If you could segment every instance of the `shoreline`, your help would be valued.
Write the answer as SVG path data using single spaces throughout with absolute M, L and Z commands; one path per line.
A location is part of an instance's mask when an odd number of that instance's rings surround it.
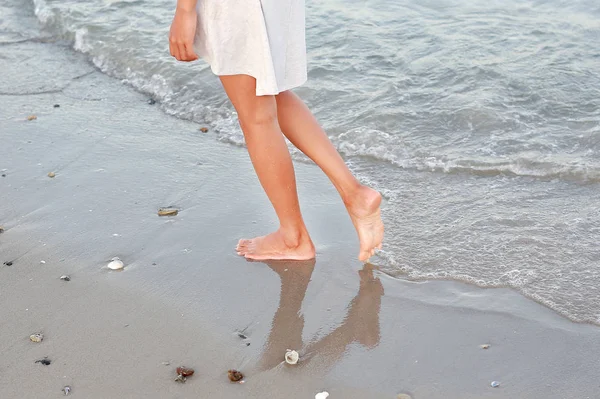
M 147 103 L 146 97 L 95 70 L 82 57 L 55 44 L 26 42 L 6 45 L 38 60 L 23 68 L 9 59 L 1 62 L 11 80 L 24 82 L 13 95 L 1 94 L 3 134 L 0 138 L 0 168 L 6 176 L 0 179 L 0 262 L 13 261 L 12 266 L 0 265 L 0 397 L 60 397 L 63 385 L 72 385 L 72 395 L 90 398 L 116 397 L 309 398 L 326 389 L 333 398 L 390 398 L 399 393 L 410 393 L 413 398 L 540 398 L 555 397 L 593 398 L 600 389 L 595 370 L 600 369 L 600 328 L 573 322 L 507 288 L 484 289 L 452 281 L 405 281 L 365 268 L 355 259 L 358 246 L 354 230 L 333 187 L 314 165 L 296 163 L 300 202 L 317 248 L 317 263 L 249 262 L 234 255 L 237 237 L 262 233 L 277 222 L 261 190 L 244 149 L 218 142 L 196 124 L 170 117 Z M 174 382 L 176 366 L 191 366 L 197 373 L 184 384 Z M 229 368 L 238 368 L 247 375 L 245 385 L 230 384 L 225 375 Z M 286 348 L 299 350 L 302 359 L 296 368 L 282 363 Z M 108 271 L 105 266 L 116 255 L 127 264 L 123 272 Z M 158 217 L 156 211 L 166 205 L 181 209 L 176 217 Z M 39 345 L 28 341 L 28 335 L 42 330 L 46 337 Z M 47 366 L 33 363 L 46 355 L 54 362 Z M 59 280 L 65 274 L 72 276 L 69 282 Z M 501 382 L 497 389 L 490 386 L 492 380 Z

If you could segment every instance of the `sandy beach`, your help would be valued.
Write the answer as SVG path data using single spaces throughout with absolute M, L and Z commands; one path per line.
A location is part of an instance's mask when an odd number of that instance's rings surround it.
M 392 278 L 356 260 L 358 244 L 352 225 L 334 189 L 314 164 L 296 164 L 302 208 L 317 248 L 316 263 L 248 262 L 233 252 L 238 238 L 266 233 L 276 225 L 276 218 L 254 174 L 245 149 L 217 141 L 198 124 L 170 117 L 143 95 L 95 70 L 83 57 L 56 44 L 24 41 L 0 46 L 0 173 L 0 296 L 0 398 L 59 398 L 65 385 L 72 388 L 69 396 L 86 398 L 313 398 L 317 392 L 328 391 L 331 399 L 395 398 L 402 392 L 416 399 L 553 398 L 600 399 L 600 327 L 572 322 L 507 288 L 483 289 L 453 281 L 414 281 Z M 175 382 L 175 368 L 182 365 L 194 368 L 196 373 L 183 384 Z M 294 367 L 283 362 L 286 348 L 300 352 L 300 362 Z M 245 374 L 245 384 L 229 383 L 228 369 L 237 369 Z M 105 265 L 116 255 L 126 264 L 123 271 L 110 271 Z M 177 216 L 158 217 L 160 207 L 176 207 Z M 30 333 L 44 333 L 43 342 L 30 342 Z M 35 362 L 47 357 L 50 365 Z

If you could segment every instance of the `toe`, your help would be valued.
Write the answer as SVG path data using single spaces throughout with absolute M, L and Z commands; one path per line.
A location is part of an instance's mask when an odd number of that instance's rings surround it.
M 248 246 L 251 241 L 252 240 L 244 239 L 240 239 L 238 243 L 236 248 L 238 251 L 248 247 Z
M 370 252 L 366 250 L 361 250 L 359 254 L 359 260 L 364 262 L 368 260 L 370 256 Z

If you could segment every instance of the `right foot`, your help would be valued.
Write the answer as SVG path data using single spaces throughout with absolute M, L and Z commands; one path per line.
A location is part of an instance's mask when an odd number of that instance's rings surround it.
M 360 186 L 345 202 L 348 212 L 357 231 L 360 243 L 360 250 L 358 258 L 362 261 L 366 261 L 373 255 L 376 248 L 381 250 L 384 232 L 384 226 L 380 216 L 380 211 L 381 195 L 376 191 L 366 186 Z
M 280 230 L 268 235 L 251 239 L 243 239 L 239 241 L 236 250 L 238 254 L 248 259 L 257 260 L 307 260 L 315 258 L 315 248 L 307 233 L 291 236 L 285 234 Z

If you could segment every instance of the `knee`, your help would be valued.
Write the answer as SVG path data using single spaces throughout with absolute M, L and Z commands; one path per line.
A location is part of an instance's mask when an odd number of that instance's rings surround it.
M 277 125 L 277 109 L 275 101 L 270 101 L 258 100 L 255 106 L 250 107 L 247 109 L 238 112 L 238 116 L 241 126 L 244 131 L 249 131 L 262 130 L 274 127 Z

